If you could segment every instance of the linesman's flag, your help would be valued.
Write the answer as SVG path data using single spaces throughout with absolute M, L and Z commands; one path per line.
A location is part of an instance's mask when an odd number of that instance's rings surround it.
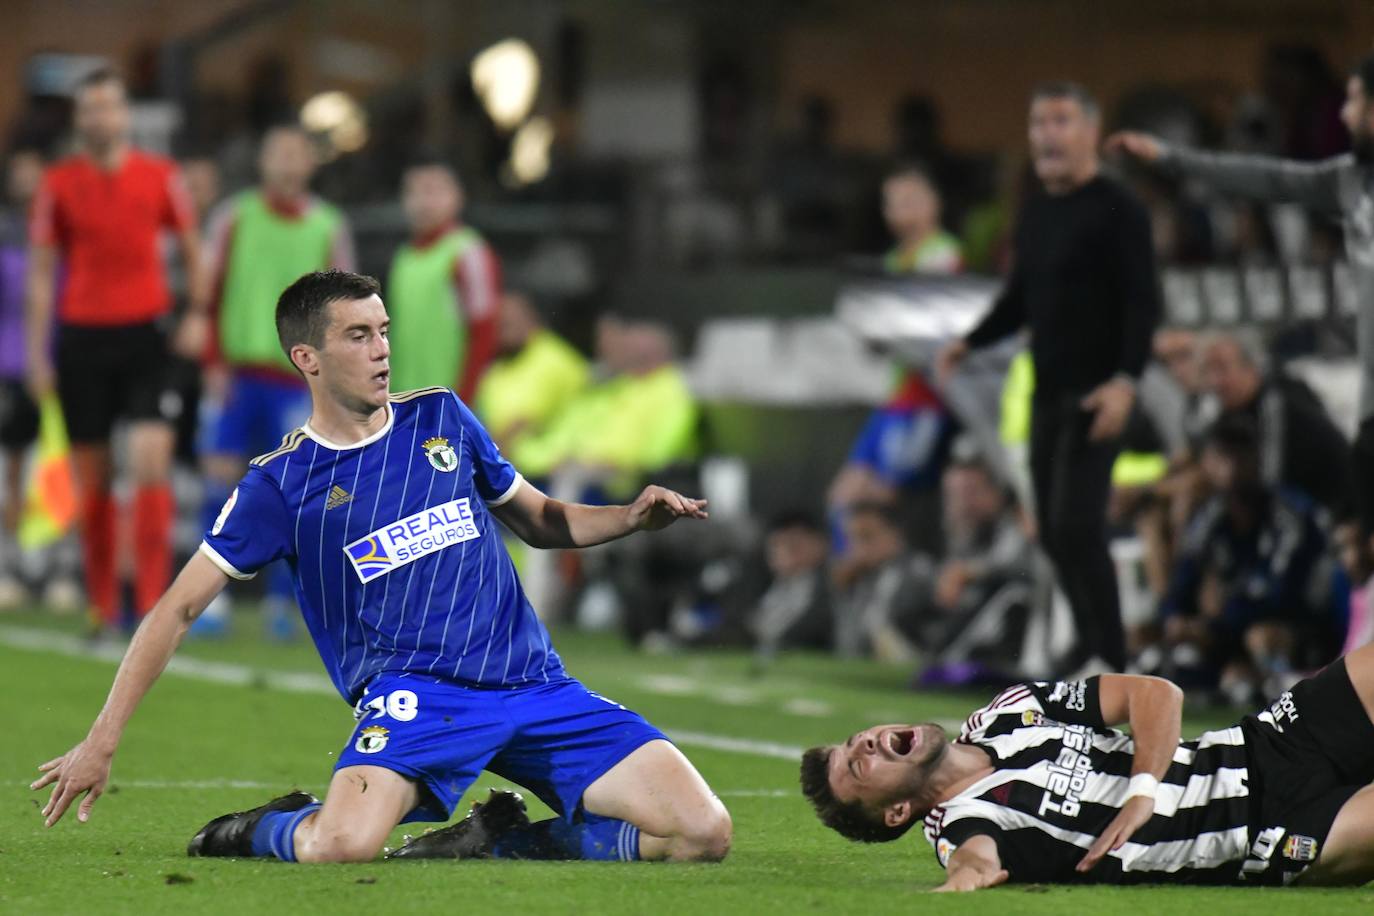
M 18 534 L 19 545 L 24 548 L 42 547 L 59 539 L 69 530 L 75 518 L 77 503 L 68 436 L 58 396 L 54 393 L 44 397 L 39 405 L 40 416 L 37 454 L 30 472 Z

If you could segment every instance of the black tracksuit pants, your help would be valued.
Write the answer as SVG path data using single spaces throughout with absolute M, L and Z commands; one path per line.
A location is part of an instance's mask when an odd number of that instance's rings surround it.
M 1106 518 L 1112 469 L 1120 447 L 1119 441 L 1093 442 L 1087 437 L 1094 415 L 1078 406 L 1084 393 L 1063 391 L 1037 391 L 1032 406 L 1030 460 L 1040 540 L 1053 564 L 1059 584 L 1071 606 L 1077 632 L 1077 644 L 1071 656 L 1060 664 L 1064 671 L 1073 671 L 1095 655 L 1119 671 L 1125 668 L 1126 650 L 1115 570 L 1109 550 Z

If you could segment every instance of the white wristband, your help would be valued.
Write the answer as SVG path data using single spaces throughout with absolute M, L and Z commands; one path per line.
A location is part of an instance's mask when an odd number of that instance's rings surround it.
M 1131 777 L 1128 785 L 1127 800 L 1137 797 L 1144 797 L 1152 800 L 1156 798 L 1159 780 L 1150 773 L 1140 773 Z

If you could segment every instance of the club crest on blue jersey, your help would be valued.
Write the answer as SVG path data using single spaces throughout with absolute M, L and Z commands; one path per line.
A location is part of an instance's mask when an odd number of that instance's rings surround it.
M 461 498 L 423 510 L 389 524 L 343 547 L 362 583 L 366 583 L 421 558 L 449 547 L 481 536 L 468 498 Z
M 360 753 L 367 754 L 377 753 L 385 748 L 389 739 L 389 731 L 383 726 L 368 726 L 360 732 L 355 742 L 355 750 Z
M 422 448 L 431 465 L 437 470 L 443 472 L 453 472 L 458 466 L 458 459 L 455 451 L 448 443 L 448 438 L 435 436 L 422 443 Z

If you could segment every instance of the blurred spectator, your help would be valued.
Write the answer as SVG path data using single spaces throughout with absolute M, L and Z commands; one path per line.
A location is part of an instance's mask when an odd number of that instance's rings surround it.
M 564 339 L 545 326 L 526 293 L 507 289 L 499 305 L 497 354 L 478 386 L 474 408 L 499 446 L 511 453 L 518 452 L 523 439 L 539 435 L 569 403 L 586 388 L 590 380 L 590 370 L 586 359 Z
M 1259 347 L 1253 343 L 1247 346 L 1236 334 L 1220 334 L 1211 339 L 1203 351 L 1203 372 L 1206 388 L 1216 397 L 1222 417 L 1242 416 L 1254 423 L 1259 439 L 1259 472 L 1264 485 L 1295 489 L 1334 514 L 1342 512 L 1350 491 L 1350 446 L 1342 433 L 1336 428 L 1317 396 L 1305 383 L 1279 372 L 1264 374 Z
M 38 409 L 25 388 L 26 368 L 24 322 L 24 296 L 27 265 L 26 212 L 41 179 L 44 162 L 40 152 L 30 149 L 16 149 L 8 156 L 5 173 L 5 209 L 0 212 L 0 445 L 3 449 L 4 477 L 0 508 L 0 610 L 18 607 L 26 598 L 18 567 L 19 549 L 15 539 L 23 507 L 26 455 L 38 436 Z
M 670 333 L 658 324 L 628 323 L 610 314 L 597 321 L 596 350 L 602 378 L 570 399 L 540 432 L 517 437 L 507 454 L 520 471 L 559 499 L 601 504 L 619 499 L 638 490 L 643 482 L 668 483 L 673 476 L 694 477 L 699 409 L 675 357 Z M 547 567 L 555 561 L 549 553 L 530 552 L 520 574 L 540 600 L 536 607 L 563 607 L 570 588 L 581 582 L 588 585 L 583 597 L 611 587 L 624 631 L 634 644 L 659 645 L 667 636 L 673 605 L 695 591 L 697 577 L 715 549 L 709 530 L 618 544 L 590 552 L 564 553 L 565 567 L 556 575 Z M 695 489 L 696 482 L 684 478 L 682 488 Z
M 1156 411 L 1164 440 L 1170 444 L 1170 458 L 1177 460 L 1186 457 L 1185 452 L 1194 444 L 1199 442 L 1215 418 L 1215 406 L 1207 403 L 1203 377 L 1199 333 L 1187 329 L 1163 328 L 1156 333 L 1153 343 L 1154 358 L 1163 368 L 1179 394 L 1178 411 L 1167 417 Z
M 978 460 L 967 459 L 954 462 L 943 474 L 943 526 L 946 549 L 942 560 L 932 567 L 931 587 L 919 626 L 922 645 L 932 653 L 935 663 L 922 679 L 929 683 L 963 681 L 991 672 L 1004 674 L 1016 671 L 1030 611 L 1032 563 L 1031 546 L 1014 506 L 987 466 Z
M 942 274 L 957 273 L 962 267 L 960 243 L 954 236 L 943 230 L 941 223 L 942 207 L 941 196 L 928 173 L 918 166 L 906 165 L 892 172 L 883 184 L 883 216 L 896 244 L 884 258 L 884 269 L 891 274 L 929 273 Z
M 100 70 L 85 77 L 77 87 L 75 127 L 81 151 L 47 170 L 33 207 L 29 279 L 28 366 L 30 389 L 37 398 L 59 391 L 73 448 L 87 591 L 98 613 L 98 628 L 107 632 L 118 624 L 120 612 L 110 435 L 116 419 L 129 419 L 129 470 L 135 482 L 131 517 L 134 552 L 134 596 L 136 613 L 145 614 L 170 584 L 174 501 L 168 482 L 174 441 L 172 425 L 182 408 L 167 370 L 168 342 L 160 325 L 172 303 L 157 241 L 163 229 L 177 234 L 193 300 L 173 343 L 184 356 L 199 355 L 207 338 L 208 324 L 195 211 L 175 164 L 130 147 L 130 111 L 123 83 L 112 71 Z M 66 276 L 59 303 L 56 372 L 51 354 L 51 317 L 57 289 L 56 269 L 60 257 Z
M 861 503 L 850 508 L 843 525 L 847 544 L 845 556 L 834 565 L 833 577 L 835 588 L 835 641 L 837 653 L 847 657 L 869 655 L 883 661 L 914 663 L 919 657 L 917 637 L 921 591 L 929 585 L 906 542 L 901 524 L 890 506 L 878 503 Z
M 219 202 L 222 192 L 222 176 L 216 160 L 212 156 L 196 155 L 181 158 L 180 164 L 188 192 L 197 213 L 204 216 Z
M 1163 366 L 1162 378 L 1171 390 L 1162 391 L 1150 411 L 1166 450 L 1167 470 L 1162 478 L 1154 482 L 1135 515 L 1135 527 L 1143 548 L 1143 562 L 1146 585 L 1156 601 L 1161 600 L 1167 588 L 1176 541 L 1185 528 L 1205 489 L 1193 452 L 1216 417 L 1215 401 L 1207 397 L 1203 386 L 1199 337 L 1194 331 L 1182 329 L 1161 329 L 1154 337 L 1154 352 L 1157 363 Z M 1143 633 L 1127 634 L 1132 655 L 1141 649 Z M 1148 410 L 1150 389 L 1142 386 L 1142 398 Z
M 826 561 L 830 552 L 826 531 L 818 520 L 804 513 L 790 512 L 778 516 L 769 525 L 764 541 L 765 557 L 771 582 L 748 622 L 748 628 L 761 655 L 770 656 L 782 649 L 799 648 L 824 650 L 832 647 L 834 636 L 834 623 Z
M 565 480 L 556 489 L 574 498 L 579 491 L 589 499 L 634 491 L 646 475 L 696 459 L 698 408 L 674 353 L 671 337 L 662 326 L 646 323 L 627 323 L 613 316 L 603 316 L 597 328 L 597 354 L 606 377 L 576 396 L 541 434 L 524 439 L 511 453 L 511 460 L 534 480 L 560 472 Z
M 848 507 L 865 502 L 894 503 L 932 489 L 938 478 L 948 424 L 947 412 L 920 371 L 900 368 L 893 394 L 885 406 L 873 412 L 826 496 L 834 522 L 834 538 L 837 551 L 843 548 L 843 516 Z M 940 227 L 941 198 L 926 172 L 915 166 L 904 166 L 890 173 L 883 186 L 883 216 L 896 244 L 883 260 L 885 272 L 896 275 L 915 273 L 948 274 L 958 272 L 962 263 L 959 242 Z M 927 536 L 920 546 L 934 548 L 938 545 Z M 934 506 L 923 505 L 919 509 L 930 511 Z
M 205 487 L 202 528 L 208 530 L 253 456 L 274 450 L 291 430 L 301 426 L 311 414 L 308 388 L 281 349 L 276 333 L 275 306 L 280 292 L 302 274 L 327 268 L 354 269 L 353 239 L 341 210 L 309 193 L 317 162 L 313 142 L 301 127 L 281 124 L 264 135 L 259 154 L 259 186 L 233 195 L 209 216 L 205 257 L 211 277 L 211 302 L 217 318 L 207 357 L 207 396 L 215 405 L 207 417 L 202 459 Z M 268 575 L 264 614 L 270 633 L 284 639 L 293 633 L 294 587 L 285 561 L 276 563 Z M 225 592 L 198 619 L 193 631 L 203 636 L 222 631 L 230 603 Z
M 1246 700 L 1267 679 L 1280 677 L 1300 666 L 1318 666 L 1330 660 L 1338 644 L 1331 624 L 1329 594 L 1321 582 L 1326 541 L 1309 500 L 1291 491 L 1266 484 L 1260 474 L 1261 441 L 1252 422 L 1236 415 L 1221 418 L 1209 433 L 1200 462 L 1214 494 L 1193 518 L 1161 610 L 1167 654 L 1157 658 L 1161 671 L 1178 680 L 1200 686 L 1220 685 L 1233 698 Z M 1264 690 L 1287 686 L 1264 683 Z
M 391 320 L 391 385 L 394 392 L 432 386 L 453 387 L 466 403 L 472 403 L 482 374 L 496 350 L 497 314 L 502 282 L 500 261 L 478 230 L 462 223 L 465 200 L 463 187 L 453 169 L 443 161 L 431 159 L 415 162 L 405 171 L 402 183 L 402 201 L 412 238 L 395 253 L 387 280 L 386 301 Z
M 1351 140 L 1351 153 L 1312 163 L 1250 155 L 1205 153 L 1169 144 L 1146 134 L 1125 131 L 1110 138 L 1107 145 L 1181 176 L 1198 180 L 1222 192 L 1254 200 L 1298 204 L 1332 217 L 1340 216 L 1353 277 L 1357 307 L 1355 336 L 1361 371 L 1359 412 L 1360 424 L 1353 452 L 1360 456 L 1340 481 L 1349 481 L 1366 551 L 1374 544 L 1374 463 L 1366 459 L 1374 452 L 1374 259 L 1374 220 L 1369 219 L 1374 203 L 1370 169 L 1374 160 L 1374 54 L 1357 61 L 1346 79 L 1344 104 L 1338 114 Z M 1334 87 L 1320 55 L 1306 48 L 1272 53 L 1265 88 L 1287 120 L 1285 149 L 1291 155 L 1305 156 L 1335 152 L 1319 120 L 1315 131 L 1304 128 L 1298 119 L 1325 117 L 1316 101 L 1335 98 Z

